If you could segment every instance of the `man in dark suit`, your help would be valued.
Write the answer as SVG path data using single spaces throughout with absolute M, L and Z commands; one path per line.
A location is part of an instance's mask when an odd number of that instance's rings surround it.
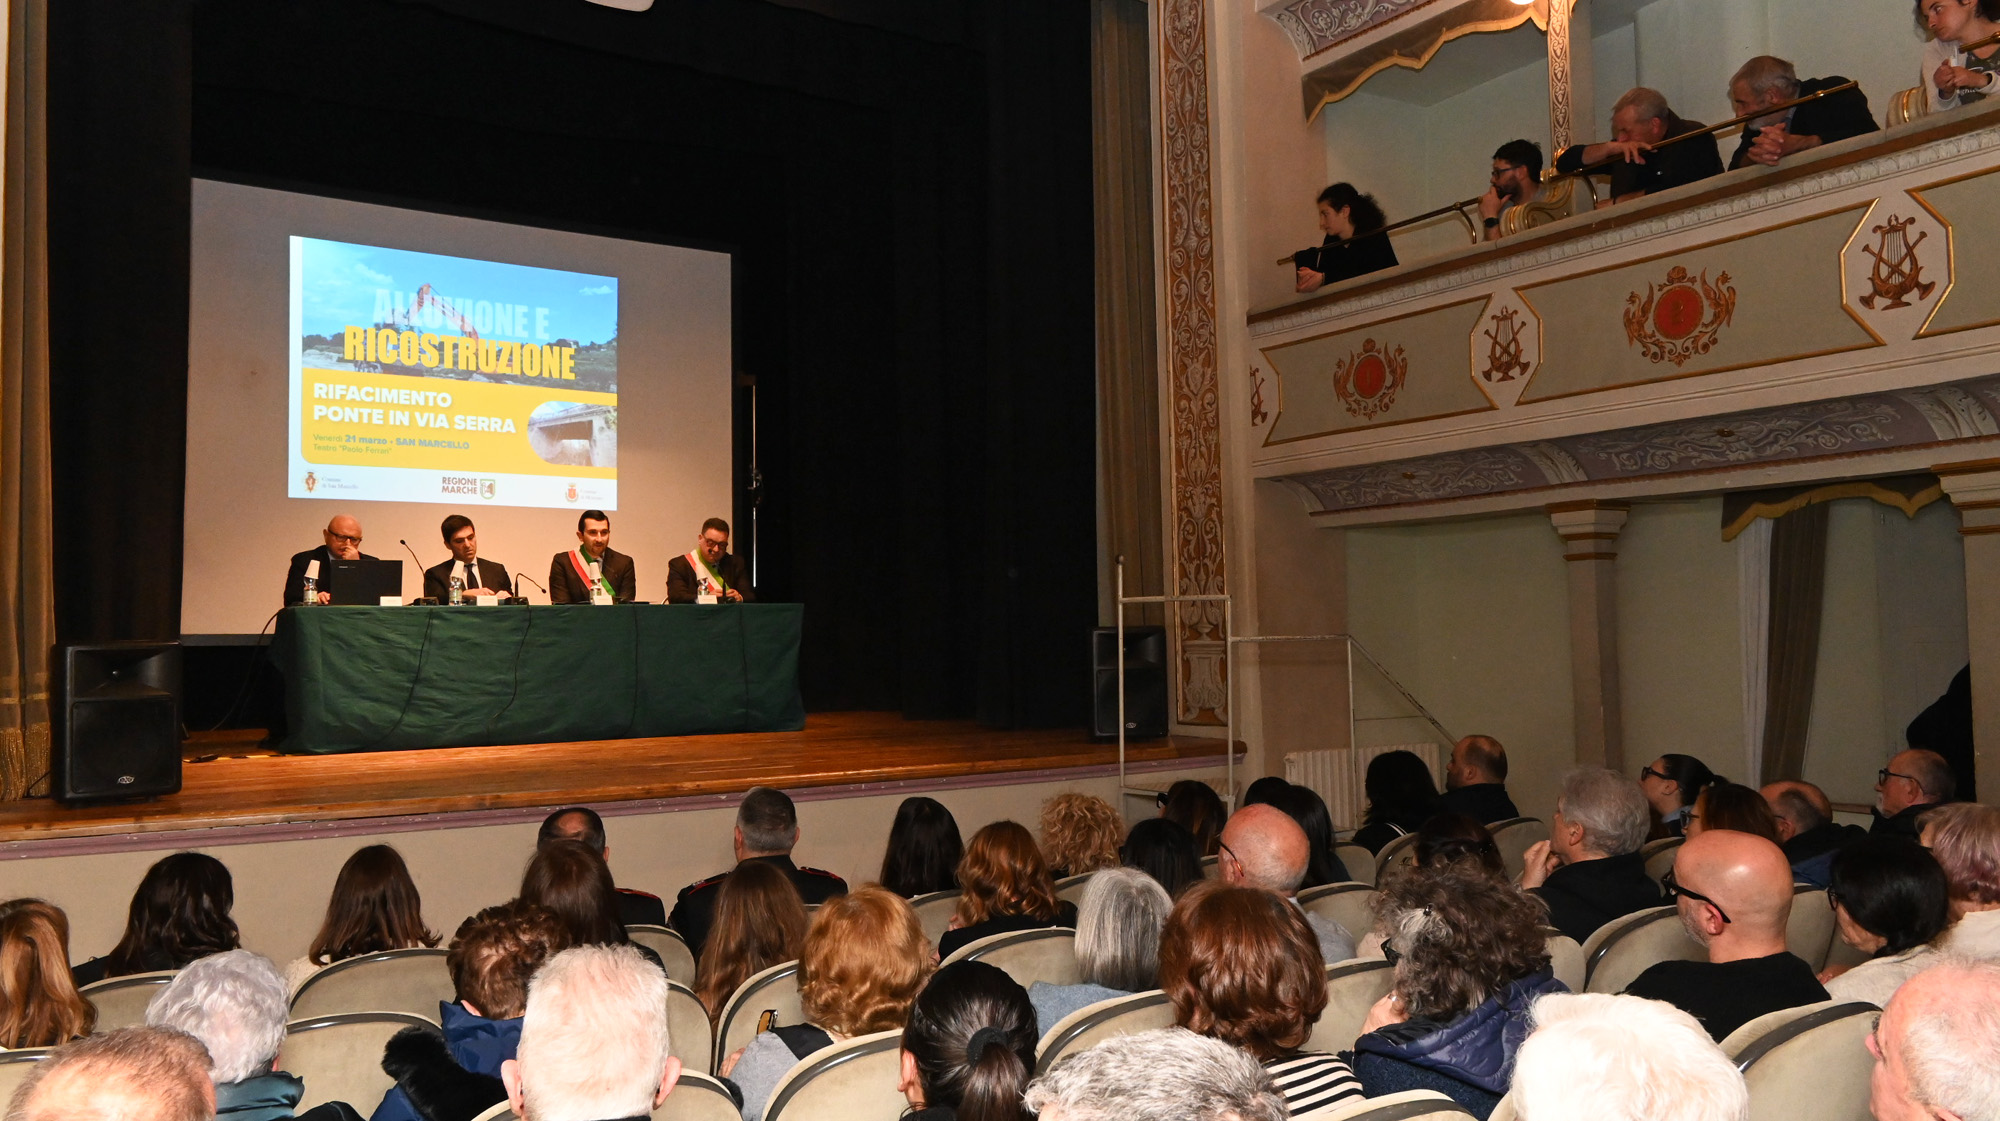
M 1504 748 L 1495 738 L 1483 735 L 1469 735 L 1456 742 L 1446 771 L 1446 792 L 1439 800 L 1439 811 L 1463 814 L 1484 825 L 1521 816 L 1503 785 L 1509 768 Z
M 785 873 L 809 907 L 848 892 L 846 881 L 827 871 L 796 866 L 790 857 L 800 835 L 793 801 L 779 790 L 757 786 L 748 791 L 738 810 L 733 840 L 736 861 L 756 860 L 774 865 Z M 698 960 L 712 924 L 717 896 L 726 871 L 693 883 L 679 892 L 669 924 L 680 933 Z
M 324 582 L 328 567 L 333 560 L 373 560 L 378 559 L 360 552 L 362 529 L 355 517 L 339 515 L 332 518 L 323 532 L 324 542 L 323 546 L 295 554 L 291 559 L 283 591 L 283 604 L 288 607 L 304 601 L 303 582 L 308 563 L 317 560 L 319 564 L 318 580 Z M 323 604 L 330 602 L 329 594 L 322 590 L 317 593 L 317 602 Z
M 538 850 L 557 840 L 577 840 L 609 864 L 609 849 L 601 816 L 587 806 L 569 806 L 547 815 L 540 828 L 537 839 Z M 666 925 L 665 902 L 656 895 L 626 888 L 616 888 L 621 924 L 628 926 L 644 924 Z
M 1748 122 L 1729 165 L 1732 170 L 1756 163 L 1774 167 L 1782 158 L 1819 146 L 1878 130 L 1864 92 L 1858 87 Z M 1800 81 L 1791 63 L 1771 56 L 1758 56 L 1745 63 L 1730 81 L 1729 94 L 1735 114 L 1739 116 L 1845 84 L 1846 78 L 1836 76 Z
M 1531 846 L 1524 856 L 1523 889 L 1537 895 L 1548 905 L 1551 925 L 1581 944 L 1605 922 L 1662 904 L 1660 886 L 1647 874 L 1642 849 L 1650 820 L 1648 803 L 1637 783 L 1600 767 L 1573 770 L 1564 780 L 1550 825 L 1550 839 Z
M 1920 836 L 1919 817 L 1937 805 L 1955 800 L 1955 784 L 1949 764 L 1935 752 L 1919 749 L 1907 749 L 1891 757 L 1887 766 L 1878 771 L 1877 799 L 1870 835 L 1891 834 L 1915 840 Z
M 470 519 L 455 513 L 444 520 L 440 529 L 453 558 L 424 571 L 423 596 L 448 603 L 450 580 L 454 574 L 463 577 L 463 596 L 468 599 L 476 595 L 511 596 L 512 583 L 504 566 L 495 561 L 478 559 L 477 554 L 476 529 Z
M 730 527 L 722 518 L 709 518 L 703 523 L 694 551 L 669 561 L 668 600 L 670 604 L 697 603 L 700 596 L 715 596 L 717 601 L 746 602 L 754 600 L 746 564 L 736 555 L 729 553 Z
M 1779 843 L 1793 869 L 1794 881 L 1820 887 L 1829 886 L 1831 864 L 1842 848 L 1868 835 L 1862 827 L 1834 822 L 1831 801 L 1819 786 L 1801 781 L 1780 781 L 1765 785 L 1760 792 L 1775 815 Z
M 553 604 L 591 603 L 593 590 L 611 593 L 617 602 L 629 602 L 636 599 L 636 573 L 632 558 L 611 549 L 609 519 L 602 510 L 584 510 L 578 521 L 579 548 L 556 554 L 552 561 L 548 588 Z

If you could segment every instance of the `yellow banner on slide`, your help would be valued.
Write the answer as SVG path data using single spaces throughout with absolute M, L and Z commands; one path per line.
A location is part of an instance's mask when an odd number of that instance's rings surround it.
M 588 478 L 616 478 L 616 395 L 565 388 L 566 384 L 522 385 L 309 368 L 302 369 L 300 401 L 301 456 L 311 463 Z

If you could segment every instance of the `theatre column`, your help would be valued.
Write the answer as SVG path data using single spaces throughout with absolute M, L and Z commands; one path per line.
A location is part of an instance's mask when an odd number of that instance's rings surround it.
M 1624 503 L 1584 501 L 1549 505 L 1546 509 L 1556 531 L 1564 540 L 1568 574 L 1575 756 L 1579 764 L 1605 766 L 1622 773 L 1623 767 L 1617 646 L 1616 541 L 1627 519 L 1628 507 Z
M 1935 469 L 1947 494 L 1959 512 L 1965 564 L 1968 646 L 1970 664 L 1976 775 L 1983 788 L 1991 786 L 1990 776 L 2000 772 L 2000 459 L 1943 465 Z

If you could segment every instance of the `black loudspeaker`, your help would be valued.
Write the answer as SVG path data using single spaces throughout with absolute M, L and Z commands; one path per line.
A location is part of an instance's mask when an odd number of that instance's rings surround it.
M 181 789 L 181 651 L 178 642 L 114 642 L 63 646 L 57 724 L 58 738 L 52 769 L 54 798 L 67 804 L 138 799 L 174 793 Z
M 1167 639 L 1163 626 L 1127 627 L 1124 632 L 1126 737 L 1127 741 L 1162 738 L 1168 731 Z M 1093 735 L 1113 739 L 1118 733 L 1117 655 L 1119 633 L 1113 628 L 1095 628 L 1092 633 L 1093 689 Z

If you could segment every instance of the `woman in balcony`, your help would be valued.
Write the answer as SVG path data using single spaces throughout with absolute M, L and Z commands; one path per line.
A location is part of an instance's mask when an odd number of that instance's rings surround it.
M 1996 71 L 2000 71 L 2000 43 L 1966 51 L 1962 47 L 2000 33 L 2000 0 L 1916 0 L 1916 20 L 1931 38 L 1925 45 L 1922 64 L 1922 80 L 1930 96 L 1930 111 L 1939 112 L 1981 101 L 1991 93 Z
M 1297 292 L 1311 292 L 1330 284 L 1395 266 L 1399 264 L 1387 233 L 1379 232 L 1387 223 L 1385 215 L 1372 196 L 1361 193 L 1349 183 L 1343 182 L 1328 186 L 1318 196 L 1319 227 L 1325 236 L 1321 246 L 1295 254 L 1297 269 Z

